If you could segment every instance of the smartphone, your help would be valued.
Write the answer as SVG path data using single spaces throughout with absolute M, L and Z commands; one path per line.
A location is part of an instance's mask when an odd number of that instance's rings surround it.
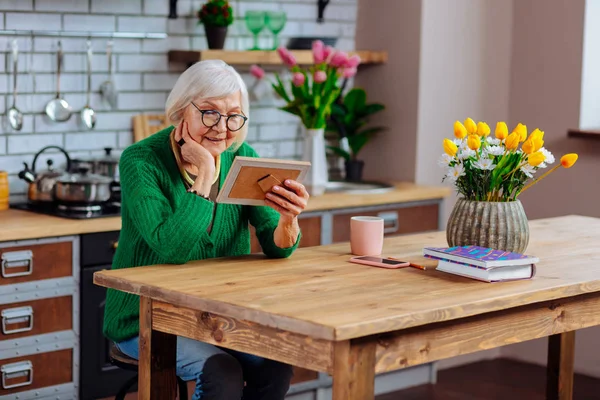
M 386 268 L 398 268 L 411 266 L 409 262 L 397 260 L 386 258 L 371 256 L 357 256 L 350 258 L 350 262 L 367 265 Z

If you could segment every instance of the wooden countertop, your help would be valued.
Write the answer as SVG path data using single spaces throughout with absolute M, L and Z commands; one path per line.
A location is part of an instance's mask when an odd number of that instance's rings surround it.
M 55 217 L 21 210 L 10 209 L 5 211 L 0 211 L 0 242 L 8 241 L 83 234 L 88 233 L 113 231 L 121 229 L 121 217 L 113 217 L 78 220 Z M 398 203 L 434 200 L 443 198 L 451 194 L 451 189 L 446 187 L 430 187 L 418 185 L 411 183 L 398 183 L 395 190 L 387 193 L 366 195 L 333 193 L 311 198 L 306 212 L 312 212 L 348 208 Z

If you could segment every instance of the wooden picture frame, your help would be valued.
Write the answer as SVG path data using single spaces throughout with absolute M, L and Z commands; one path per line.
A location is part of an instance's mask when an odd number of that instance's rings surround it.
M 245 205 L 264 205 L 265 193 L 271 189 L 275 184 L 280 184 L 287 179 L 291 179 L 301 183 L 304 179 L 311 165 L 309 161 L 301 161 L 248 157 L 236 156 L 216 200 L 217 203 Z

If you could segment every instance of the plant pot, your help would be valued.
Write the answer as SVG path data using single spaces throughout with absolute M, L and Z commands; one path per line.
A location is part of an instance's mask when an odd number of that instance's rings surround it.
M 208 46 L 209 49 L 223 49 L 227 33 L 228 28 L 220 26 L 210 26 L 204 25 Z
M 328 183 L 328 167 L 325 148 L 324 128 L 318 129 L 310 129 L 304 128 L 303 137 L 304 137 L 303 160 L 312 163 L 310 167 L 303 183 L 311 196 L 318 196 L 324 194 Z
M 450 247 L 459 246 L 473 245 L 520 253 L 525 253 L 529 240 L 529 232 L 528 221 L 522 204 L 519 200 L 508 202 L 489 202 L 471 201 L 460 198 L 456 203 L 449 218 L 446 230 L 447 242 Z
M 352 182 L 358 182 L 362 181 L 362 177 L 364 164 L 364 161 L 360 160 L 350 160 L 345 162 L 345 180 Z

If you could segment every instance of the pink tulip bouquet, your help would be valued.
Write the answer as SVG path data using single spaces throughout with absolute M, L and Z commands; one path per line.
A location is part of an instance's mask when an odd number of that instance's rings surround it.
M 284 47 L 279 47 L 277 51 L 282 61 L 289 69 L 292 75 L 288 90 L 279 75 L 276 75 L 276 82 L 272 84 L 273 89 L 287 104 L 279 109 L 300 117 L 303 124 L 307 129 L 321 129 L 326 127 L 328 118 L 331 114 L 331 108 L 343 89 L 341 82 L 354 76 L 360 63 L 360 57 L 356 55 L 350 56 L 344 52 L 325 45 L 322 41 L 314 41 L 312 45 L 313 64 L 303 68 L 297 62 L 294 54 Z M 259 67 L 255 65 L 251 67 L 251 74 L 258 79 L 264 78 L 264 71 Z

